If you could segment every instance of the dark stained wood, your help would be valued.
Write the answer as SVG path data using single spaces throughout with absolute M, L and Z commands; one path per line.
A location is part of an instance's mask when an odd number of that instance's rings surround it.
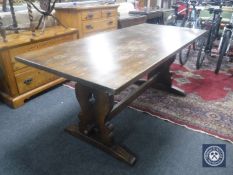
M 156 82 L 154 83 L 153 83 L 152 87 L 157 88 L 155 89 L 165 90 L 178 95 L 182 96 L 186 96 L 185 92 L 177 87 L 173 86 L 172 83 L 172 73 L 170 71 L 170 66 L 174 61 L 176 57 L 176 55 L 172 56 L 171 56 L 169 60 L 168 60 L 156 69 L 155 69 L 148 74 L 148 78 L 149 78 L 155 75 L 159 72 L 160 76 L 158 77 Z
M 77 83 L 75 88 L 76 90 L 76 95 L 78 100 L 80 104 L 81 109 L 82 109 L 79 115 L 80 122 L 79 124 L 80 128 L 80 132 L 87 134 L 91 127 L 96 126 L 98 126 L 99 134 L 98 134 L 102 142 L 107 145 L 112 145 L 112 132 L 105 126 L 105 122 L 108 115 L 113 107 L 114 98 L 113 95 L 108 95 L 108 94 L 101 91 L 91 89 L 82 85 L 78 83 Z
M 147 20 L 152 19 L 158 18 L 162 18 L 163 14 L 161 11 L 155 10 L 149 11 L 139 10 L 135 10 L 133 11 L 129 11 L 129 14 L 136 15 L 146 15 L 147 19 Z
M 64 130 L 73 136 L 83 140 L 97 147 L 110 154 L 116 158 L 129 164 L 130 165 L 134 165 L 136 162 L 136 158 L 130 150 L 125 147 L 118 145 L 110 146 L 112 147 L 107 146 L 101 142 L 97 136 L 93 133 L 92 134 L 88 136 L 79 131 L 79 126 L 77 125 L 71 125 Z
M 90 143 L 107 152 L 111 154 L 115 157 L 131 165 L 135 164 L 136 157 L 131 153 L 124 148 L 119 145 L 115 145 L 113 138 L 113 129 L 112 125 L 108 122 L 106 122 L 109 115 L 113 107 L 114 101 L 113 95 L 110 95 L 101 91 L 91 89 L 78 83 L 77 83 L 75 88 L 76 96 L 80 104 L 81 110 L 78 116 L 80 121 L 78 126 L 76 125 L 72 125 L 64 129 L 72 135 Z
M 56 74 L 77 82 L 75 89 L 76 96 L 80 104 L 81 110 L 79 114 L 79 124 L 69 126 L 66 130 L 72 135 L 88 142 L 109 153 L 115 157 L 131 165 L 136 162 L 136 157 L 131 152 L 115 143 L 113 136 L 113 128 L 110 122 L 111 118 L 119 112 L 138 96 L 147 88 L 151 86 L 155 87 L 159 86 L 169 91 L 184 95 L 180 91 L 173 88 L 171 79 L 170 66 L 174 60 L 176 52 L 186 46 L 205 33 L 206 31 L 181 28 L 146 24 L 142 24 L 120 30 L 98 35 L 59 45 L 59 46 L 25 54 L 17 57 L 19 61 Z M 148 79 L 136 91 L 114 106 L 114 95 L 136 81 L 148 73 Z
M 147 16 L 145 15 L 135 15 L 123 14 L 125 15 L 120 15 L 118 19 L 118 27 L 119 29 L 128 27 L 136 25 L 145 23 L 147 19 Z
M 143 24 L 119 30 L 96 35 L 86 38 L 52 47 L 35 52 L 31 52 L 23 55 L 17 56 L 17 60 L 36 67 L 56 74 L 71 80 L 79 82 L 90 87 L 95 87 L 107 91 L 112 94 L 116 94 L 133 82 L 147 73 L 163 62 L 182 48 L 186 46 L 205 33 L 205 30 L 199 30 L 169 26 L 156 25 L 152 24 Z
M 120 112 L 135 99 L 143 92 L 153 83 L 156 83 L 157 78 L 159 73 L 156 74 L 152 76 L 146 81 L 138 87 L 135 91 L 136 92 L 133 92 L 126 97 L 125 98 L 125 99 L 120 102 L 119 103 L 115 105 L 113 109 L 109 115 L 108 120 L 112 120 L 110 119 L 114 117 L 114 116 Z

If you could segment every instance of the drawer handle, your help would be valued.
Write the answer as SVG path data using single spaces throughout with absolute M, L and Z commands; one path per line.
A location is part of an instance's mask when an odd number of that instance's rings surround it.
M 109 20 L 108 25 L 112 25 L 113 23 L 113 21 L 110 21 Z
M 86 25 L 86 29 L 93 29 L 93 26 L 91 25 Z
M 111 16 L 112 13 L 111 12 L 107 12 L 107 16 Z
M 86 17 L 86 19 L 92 19 L 93 18 L 93 14 L 88 14 Z
M 24 80 L 24 84 L 29 85 L 30 85 L 33 80 L 33 78 L 29 78 L 29 79 Z

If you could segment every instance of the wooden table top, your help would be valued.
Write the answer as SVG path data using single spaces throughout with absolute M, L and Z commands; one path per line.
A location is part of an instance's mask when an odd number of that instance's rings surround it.
M 205 33 L 207 31 L 193 29 L 151 24 L 141 24 L 138 25 L 118 30 L 103 33 L 77 40 L 61 44 L 37 51 L 30 52 L 16 57 L 17 60 L 46 71 L 51 72 L 71 80 L 81 83 L 86 86 L 100 89 L 112 94 L 116 94 L 140 78 L 153 69 L 160 65 L 181 49 Z

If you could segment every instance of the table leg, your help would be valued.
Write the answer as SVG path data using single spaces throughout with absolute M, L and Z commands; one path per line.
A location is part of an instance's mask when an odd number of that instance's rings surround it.
M 165 90 L 172 93 L 182 96 L 186 96 L 185 92 L 177 87 L 173 86 L 172 83 L 172 73 L 170 71 L 170 67 L 173 62 L 174 62 L 175 58 L 175 56 L 172 56 L 171 59 L 170 59 L 159 68 L 149 73 L 148 77 L 150 77 L 154 75 L 159 72 L 159 75 L 157 80 L 156 83 L 153 84 L 152 87 L 163 90 Z
M 81 111 L 78 116 L 80 121 L 79 120 L 79 125 L 72 125 L 66 128 L 65 130 L 70 133 L 70 134 L 96 146 L 104 151 L 109 153 L 118 159 L 122 160 L 131 165 L 135 164 L 136 158 L 134 155 L 124 148 L 114 143 L 113 134 L 113 129 L 112 124 L 106 121 L 113 107 L 114 103 L 114 96 L 103 92 L 92 89 L 77 83 L 75 89 L 77 98 L 81 107 Z

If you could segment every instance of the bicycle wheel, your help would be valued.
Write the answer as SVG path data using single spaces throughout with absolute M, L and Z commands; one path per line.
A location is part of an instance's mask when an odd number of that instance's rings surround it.
M 181 22 L 180 27 L 184 27 L 187 20 L 187 19 L 188 18 L 184 17 Z
M 220 17 L 217 19 L 216 26 L 216 30 L 215 37 L 219 40 L 221 37 L 220 33 L 219 30 L 220 32 L 220 27 L 222 19 L 222 17 Z
M 206 50 L 210 53 L 211 53 L 211 49 L 212 50 L 215 39 L 216 28 L 216 24 L 214 24 L 210 27 L 212 28 L 209 30 L 207 43 L 206 44 Z
M 191 44 L 186 48 L 181 50 L 179 54 L 179 60 L 181 65 L 184 65 L 188 60 L 191 48 Z
M 214 37 L 215 33 L 215 29 L 211 29 L 210 33 L 211 31 L 210 36 L 209 43 L 208 47 L 207 47 L 209 52 L 211 53 L 215 39 L 215 35 Z
M 222 63 L 223 57 L 225 56 L 228 46 L 230 43 L 231 31 L 227 30 L 223 37 L 222 44 L 220 48 L 218 62 L 217 60 L 217 65 L 215 71 L 215 72 L 217 75 L 219 71 Z
M 206 56 L 206 49 L 205 51 L 206 45 L 206 41 L 205 41 L 206 39 L 205 38 L 201 38 L 198 42 L 197 45 L 198 43 L 198 49 L 199 47 L 197 58 L 196 65 L 196 69 L 200 69 L 200 67 L 201 67 Z

